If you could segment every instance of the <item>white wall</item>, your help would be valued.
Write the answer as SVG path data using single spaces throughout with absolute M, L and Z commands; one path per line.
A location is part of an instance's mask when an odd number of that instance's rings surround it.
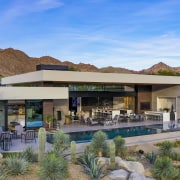
M 10 100 L 33 99 L 68 99 L 69 97 L 69 95 L 68 88 L 64 87 L 0 87 L 0 100 Z

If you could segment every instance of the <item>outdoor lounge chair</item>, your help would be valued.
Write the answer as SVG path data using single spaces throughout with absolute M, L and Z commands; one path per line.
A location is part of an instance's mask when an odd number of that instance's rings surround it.
M 98 123 L 98 121 L 91 119 L 93 118 L 88 117 L 87 120 L 88 125 L 97 125 Z
M 33 141 L 33 139 L 36 143 L 35 131 L 33 130 L 28 130 L 24 132 L 21 134 L 21 143 L 24 139 L 25 144 L 27 141 Z

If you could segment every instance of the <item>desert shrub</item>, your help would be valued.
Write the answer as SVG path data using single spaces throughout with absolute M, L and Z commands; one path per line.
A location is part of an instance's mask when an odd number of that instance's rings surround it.
M 125 140 L 125 139 L 120 136 L 118 136 L 113 139 L 113 140 L 115 144 L 116 150 L 116 155 L 121 157 L 125 157 L 126 153 Z
M 54 134 L 53 139 L 53 146 L 54 152 L 55 152 L 61 155 L 66 150 L 70 147 L 70 140 L 69 135 L 64 133 L 62 130 L 59 130 Z
M 171 159 L 173 160 L 180 161 L 180 152 L 172 152 L 170 156 Z
M 29 162 L 37 162 L 38 158 L 36 153 L 34 151 L 32 147 L 28 147 L 22 152 L 22 156 Z
M 2 152 L 3 158 L 5 158 L 13 156 L 19 156 L 23 153 L 21 152 Z
M 157 153 L 156 155 L 153 151 L 148 153 L 144 156 L 149 160 L 149 161 L 151 164 L 155 164 L 154 163 L 157 158 Z
M 108 138 L 106 133 L 100 130 L 96 132 L 93 136 L 92 141 L 90 147 L 92 151 L 93 149 L 94 154 L 98 156 L 108 156 L 109 152 L 109 147 L 107 141 Z
M 164 141 L 160 144 L 159 149 L 159 155 L 162 156 L 169 156 L 169 158 L 171 154 L 173 151 L 173 143 L 169 141 Z
M 29 170 L 29 166 L 28 161 L 21 155 L 23 154 L 16 154 L 9 156 L 5 159 L 5 163 L 9 172 L 9 174 L 14 175 L 22 175 L 28 172 Z
M 180 140 L 175 140 L 177 141 L 173 142 L 173 147 L 178 148 L 176 147 L 180 147 Z
M 164 157 L 166 156 L 157 158 L 152 168 L 152 173 L 154 177 L 158 180 L 178 180 L 179 176 L 179 170 L 173 166 L 172 160 L 168 157 Z
M 125 158 L 127 159 L 125 160 L 130 161 L 137 161 L 137 157 L 133 156 L 129 156 Z
M 1 162 L 0 165 L 0 180 L 5 180 L 9 172 L 7 168 L 3 162 Z
M 43 179 L 50 180 L 63 180 L 67 177 L 68 173 L 68 166 L 67 162 L 64 158 L 63 156 L 57 156 L 57 154 L 53 153 L 48 153 L 43 159 L 40 163 L 40 167 L 38 173 L 38 177 L 39 175 L 40 180 L 45 180 Z
M 98 158 L 93 155 L 95 154 L 85 154 L 81 157 L 80 157 L 79 161 L 80 163 L 84 169 L 86 173 L 86 174 L 90 176 L 91 180 L 100 180 L 102 176 L 104 167 L 103 165 L 98 165 Z

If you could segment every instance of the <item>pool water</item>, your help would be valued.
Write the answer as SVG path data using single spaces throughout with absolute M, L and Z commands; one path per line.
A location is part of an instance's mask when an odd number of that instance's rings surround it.
M 117 136 L 119 135 L 123 137 L 128 137 L 139 136 L 143 135 L 156 134 L 157 132 L 157 128 L 152 126 L 138 126 L 136 127 L 132 127 L 122 128 L 114 129 L 102 130 L 107 134 L 108 138 L 108 139 L 112 139 Z M 89 142 L 91 141 L 93 136 L 96 131 L 86 131 L 82 132 L 75 132 L 69 133 L 71 141 L 76 141 L 78 143 Z

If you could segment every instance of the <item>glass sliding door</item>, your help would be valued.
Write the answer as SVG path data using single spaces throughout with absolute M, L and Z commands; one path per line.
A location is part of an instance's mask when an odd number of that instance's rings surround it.
M 43 111 L 42 100 L 26 100 L 26 127 L 27 129 L 31 129 L 43 127 Z
M 3 129 L 5 128 L 5 105 L 4 101 L 0 101 L 0 126 L 4 128 Z

